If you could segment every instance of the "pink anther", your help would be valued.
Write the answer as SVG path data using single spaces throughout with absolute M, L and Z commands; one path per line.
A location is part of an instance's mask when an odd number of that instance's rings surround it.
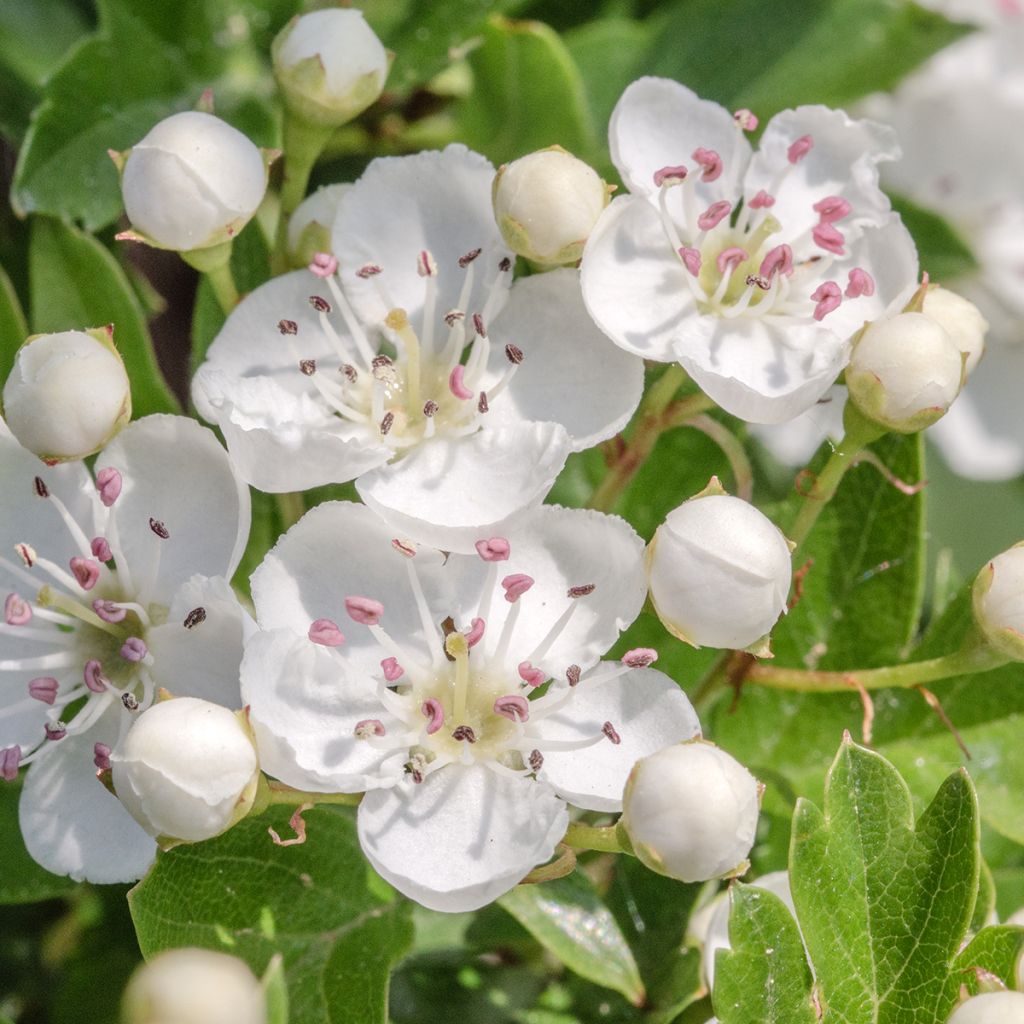
M 714 203 L 702 214 L 698 218 L 698 227 L 703 231 L 711 230 L 730 214 L 732 208 L 731 203 L 725 200 L 721 200 Z
M 815 290 L 810 297 L 816 304 L 813 316 L 816 321 L 820 321 L 840 306 L 842 299 L 841 291 L 837 283 L 833 281 L 826 281 Z
M 649 648 L 637 648 L 626 652 L 621 659 L 623 664 L 631 668 L 640 668 L 647 667 L 657 661 L 659 656 L 656 650 Z
M 96 485 L 102 504 L 107 507 L 111 507 L 120 495 L 122 488 L 123 480 L 121 474 L 116 468 L 107 467 L 100 470 L 96 476 Z
M 692 157 L 703 169 L 701 180 L 705 182 L 712 182 L 721 176 L 723 169 L 723 164 L 720 155 L 714 150 L 699 148 L 693 152 Z
M 485 629 L 485 620 L 475 616 L 471 621 L 471 627 L 465 634 L 468 647 L 472 648 L 481 640 L 484 635 Z
M 337 270 L 338 266 L 338 261 L 336 257 L 329 253 L 317 252 L 313 256 L 308 268 L 312 273 L 321 278 L 327 278 L 333 276 Z
M 845 291 L 846 297 L 851 299 L 863 296 L 872 296 L 875 292 L 875 283 L 871 275 L 861 268 L 857 267 L 849 272 L 847 287 Z
M 534 667 L 529 661 L 523 661 L 518 665 L 517 670 L 521 679 L 530 686 L 535 688 L 541 685 L 548 677 L 546 673 L 542 670 Z
M 148 656 L 148 649 L 146 644 L 141 638 L 135 637 L 129 637 L 121 647 L 119 652 L 121 657 L 127 661 L 135 663 L 143 661 Z
M 13 592 L 7 595 L 4 604 L 4 620 L 8 625 L 17 626 L 25 625 L 31 621 L 33 615 L 32 606 L 19 595 Z
M 812 238 L 818 246 L 837 255 L 845 255 L 844 247 L 845 237 L 842 232 L 829 222 L 821 222 L 812 229 Z
M 102 667 L 100 662 L 95 659 L 90 659 L 85 663 L 83 671 L 83 680 L 88 689 L 94 692 L 101 693 L 105 691 L 107 687 L 107 682 L 102 673 Z
M 312 622 L 307 632 L 308 639 L 316 644 L 328 647 L 336 647 L 341 645 L 345 642 L 345 638 L 339 627 L 334 621 L 327 618 L 321 618 Z
M 93 601 L 92 606 L 93 610 L 98 617 L 104 621 L 110 623 L 118 623 L 124 620 L 128 614 L 127 610 L 110 600 L 99 598 Z
M 782 244 L 771 249 L 764 258 L 759 269 L 759 275 L 770 282 L 776 274 L 791 275 L 793 271 L 793 255 L 791 247 L 787 244 Z
M 80 587 L 87 591 L 93 589 L 98 581 L 101 569 L 100 564 L 92 559 L 88 559 L 76 556 L 70 560 L 70 569 Z
M 13 781 L 17 776 L 22 753 L 21 747 L 17 745 L 1 749 L 0 752 L 0 777 L 7 781 Z
M 678 249 L 678 253 L 686 269 L 695 277 L 699 275 L 702 264 L 702 259 L 700 251 L 697 248 L 684 246 Z
M 497 698 L 494 702 L 493 709 L 495 713 L 512 721 L 525 722 L 529 717 L 529 701 L 521 695 L 505 695 Z
M 389 683 L 394 683 L 406 673 L 395 657 L 387 657 L 380 662 L 381 667 L 386 681 Z
M 756 209 L 770 208 L 775 205 L 776 199 L 770 194 L 761 188 L 748 203 L 750 207 Z
M 716 263 L 719 273 L 724 274 L 729 270 L 731 270 L 748 259 L 748 253 L 743 249 L 739 247 L 728 247 L 720 252 L 717 258 Z
M 110 762 L 111 748 L 105 744 L 98 742 L 94 744 L 94 764 L 99 771 L 105 771 L 111 768 Z
M 463 400 L 467 400 L 475 397 L 475 393 L 464 384 L 465 366 L 461 364 L 456 364 L 453 368 L 449 376 L 449 386 L 450 390 L 455 397 Z
M 500 583 L 505 592 L 505 598 L 509 603 L 514 603 L 533 586 L 535 582 L 533 578 L 525 574 L 513 574 L 505 577 Z
M 788 149 L 787 154 L 788 161 L 792 164 L 796 164 L 806 156 L 813 147 L 813 138 L 809 135 L 805 135 L 793 142 Z
M 487 562 L 493 562 L 507 560 L 510 553 L 510 545 L 507 539 L 500 537 L 494 537 L 487 539 L 483 539 L 476 542 L 475 547 L 481 559 Z
M 48 705 L 54 705 L 59 689 L 59 681 L 53 677 L 38 677 L 31 680 L 28 685 L 29 696 Z
M 415 557 L 416 553 L 416 548 L 411 542 L 405 541 L 396 538 L 391 541 L 393 549 L 397 551 L 404 556 L 410 558 Z
M 376 719 L 368 719 L 357 722 L 352 733 L 359 739 L 365 739 L 372 735 L 377 736 L 384 736 L 386 733 L 385 727 L 381 721 Z
M 743 131 L 752 132 L 756 130 L 759 124 L 759 119 L 753 112 L 746 108 L 741 108 L 734 113 L 733 117 L 735 122 Z
M 383 268 L 376 264 L 366 264 L 355 271 L 355 275 L 360 278 L 365 280 L 383 273 Z
M 444 708 L 436 698 L 429 698 L 421 703 L 421 712 L 428 720 L 425 732 L 430 736 L 437 732 L 443 727 L 445 720 Z
M 92 539 L 90 546 L 91 552 L 95 558 L 102 562 L 110 561 L 113 556 L 109 543 L 103 536 L 98 536 Z
M 423 250 L 418 254 L 417 261 L 417 272 L 420 277 L 433 277 L 437 276 L 438 270 L 436 262 L 430 251 Z
M 602 727 L 602 733 L 615 745 L 619 745 L 621 742 L 621 737 L 610 721 L 606 721 Z
M 838 196 L 829 196 L 813 204 L 814 211 L 818 213 L 822 222 L 832 223 L 848 216 L 852 209 L 850 204 L 845 198 Z
M 378 624 L 384 611 L 383 604 L 373 599 L 359 596 L 345 597 L 345 608 L 350 617 L 358 623 L 370 626 Z
M 659 188 L 666 185 L 671 187 L 682 183 L 688 175 L 688 169 L 682 165 L 669 165 L 661 168 L 654 173 L 653 180 L 656 187 Z

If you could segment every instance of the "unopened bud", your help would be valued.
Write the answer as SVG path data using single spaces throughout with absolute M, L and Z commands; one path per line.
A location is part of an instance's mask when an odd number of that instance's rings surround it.
M 163 951 L 136 970 L 125 989 L 122 1006 L 123 1024 L 264 1024 L 267 1018 L 265 996 L 260 983 L 243 961 L 227 954 L 205 949 L 185 947 Z
M 893 431 L 907 434 L 919 431 L 942 417 L 959 393 L 962 385 L 964 359 L 950 335 L 939 323 L 922 313 L 908 312 L 870 324 L 855 344 L 845 376 L 850 398 L 861 413 L 869 420 Z
M 556 145 L 530 154 L 501 167 L 495 178 L 492 192 L 495 215 L 505 241 L 517 253 L 539 264 L 560 265 L 577 262 L 595 222 L 609 201 L 609 188 L 590 166 Z
M 246 136 L 215 116 L 195 110 L 172 115 L 157 124 L 129 153 L 123 167 L 122 190 L 127 215 L 138 238 L 162 248 L 184 251 L 202 249 L 229 241 L 250 220 L 263 199 L 267 183 L 267 171 L 262 153 Z
M 753 844 L 759 813 L 759 785 L 747 769 L 721 749 L 706 741 L 697 740 L 670 746 L 636 763 L 624 788 L 622 824 L 639 859 L 654 871 L 689 883 L 742 874 L 748 866 L 746 858 Z
M 287 104 L 304 122 L 326 128 L 341 126 L 356 117 L 380 96 L 388 73 L 389 55 L 359 10 L 332 8 L 312 12 L 295 18 L 279 33 L 272 45 L 274 72 Z
M 1006 990 L 983 993 L 968 999 L 957 1007 L 949 1018 L 948 1024 L 1017 1024 L 1024 1019 L 1024 993 Z
M 764 639 L 785 609 L 791 578 L 790 550 L 781 531 L 753 506 L 744 500 L 724 494 L 711 493 L 693 498 L 670 512 L 650 543 L 647 554 L 647 572 L 652 602 L 662 623 L 675 636 L 693 645 L 743 650 Z
M 976 622 L 989 644 L 1013 660 L 1024 661 L 1024 541 L 991 559 L 977 576 L 973 588 L 973 608 Z
M 110 757 L 116 794 L 138 823 L 154 837 L 193 842 L 216 836 L 238 821 L 251 808 L 258 779 L 258 762 L 251 735 L 241 716 L 223 707 L 196 698 L 182 697 L 155 704 L 142 714 Z
M 3 389 L 4 414 L 10 430 L 24 447 L 47 460 L 78 459 L 98 451 L 128 422 L 132 413 L 129 380 L 120 356 L 113 344 L 110 329 L 85 330 L 31 336 L 18 351 L 14 366 Z
M 960 295 L 941 286 L 931 286 L 923 298 L 922 313 L 936 322 L 946 330 L 957 348 L 966 358 L 964 370 L 968 376 L 972 373 L 984 353 L 986 333 L 989 325 L 976 305 Z
M 332 254 L 332 229 L 341 199 L 352 186 L 346 183 L 323 186 L 303 200 L 291 216 L 288 223 L 288 254 L 291 265 L 297 269 L 309 266 L 316 253 Z

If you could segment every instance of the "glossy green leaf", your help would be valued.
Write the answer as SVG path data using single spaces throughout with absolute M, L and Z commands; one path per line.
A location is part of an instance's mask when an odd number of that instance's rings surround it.
M 729 936 L 731 949 L 719 951 L 716 959 L 713 1003 L 720 1024 L 816 1024 L 817 1018 L 811 995 L 813 980 L 798 927 L 786 905 L 770 891 L 736 883 L 730 890 Z
M 940 1024 L 947 1019 L 955 1000 L 955 987 L 951 987 L 950 966 L 967 932 L 978 889 L 980 858 L 976 798 L 969 778 L 962 771 L 950 775 L 916 825 L 909 790 L 895 769 L 884 758 L 847 740 L 843 743 L 826 780 L 824 811 L 802 799 L 794 815 L 790 878 L 800 926 L 812 961 L 825 1012 L 822 1024 Z
M 28 336 L 28 326 L 15 290 L 5 271 L 0 266 L 0 388 L 9 374 L 14 362 L 16 351 Z
M 154 869 L 128 896 L 141 949 L 146 956 L 173 946 L 196 945 L 233 953 L 262 975 L 275 952 L 283 955 L 291 1017 L 294 1022 L 323 1021 L 334 1024 L 384 1024 L 387 1018 L 388 980 L 391 966 L 409 946 L 413 935 L 408 903 L 381 893 L 387 888 L 371 873 L 360 851 L 351 813 L 331 807 L 306 811 L 307 841 L 287 848 L 274 845 L 267 833 L 268 825 L 289 836 L 287 809 L 275 809 L 259 819 L 248 819 L 224 835 L 206 843 L 182 846 L 160 856 Z
M 157 366 L 141 305 L 123 270 L 111 253 L 95 238 L 55 220 L 39 217 L 33 221 L 30 250 L 31 327 L 36 334 L 114 324 L 114 341 L 124 361 L 131 383 L 133 418 L 153 413 L 181 411 Z
M 952 979 L 955 984 L 964 984 L 973 995 L 978 992 L 979 973 L 993 975 L 1009 988 L 1018 988 L 1018 968 L 1024 953 L 1024 927 L 1003 925 L 987 927 L 978 932 L 967 946 L 957 956 L 953 966 Z
M 632 953 L 610 910 L 603 904 L 591 884 L 580 871 L 569 876 L 545 883 L 518 886 L 497 901 L 543 945 L 576 973 L 589 980 L 617 991 L 636 1004 L 644 1000 L 644 988 Z
M 34 862 L 26 850 L 22 838 L 18 817 L 18 805 L 21 789 L 20 784 L 5 782 L 0 788 L 0 904 L 31 903 L 64 895 L 73 889 L 75 885 L 69 878 L 52 874 Z

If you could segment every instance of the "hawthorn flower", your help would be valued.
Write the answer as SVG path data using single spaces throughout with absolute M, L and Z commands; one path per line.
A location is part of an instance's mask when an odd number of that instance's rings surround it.
M 312 791 L 367 792 L 358 809 L 358 831 L 364 852 L 377 871 L 406 895 L 433 909 L 462 912 L 491 902 L 551 856 L 568 823 L 566 803 L 603 812 L 621 810 L 623 785 L 636 759 L 699 733 L 699 723 L 687 698 L 671 679 L 648 666 L 657 658 L 654 650 L 634 649 L 618 663 L 598 660 L 641 609 L 645 594 L 641 539 L 622 521 L 599 513 L 544 505 L 521 516 L 507 535 L 478 538 L 474 555 L 447 554 L 407 544 L 362 505 L 325 503 L 312 510 L 282 538 L 253 576 L 253 594 L 261 631 L 247 644 L 241 684 L 264 770 L 293 786 Z
M 613 200 L 591 234 L 582 260 L 582 288 L 587 309 L 604 332 L 626 350 L 661 362 L 678 361 L 710 397 L 729 412 L 755 423 L 781 423 L 801 413 L 821 397 L 845 365 L 853 332 L 908 297 L 917 279 L 915 245 L 878 186 L 877 164 L 898 154 L 891 130 L 818 105 L 781 112 L 768 123 L 756 155 L 744 136 L 758 121 L 748 110 L 733 115 L 671 80 L 647 77 L 629 85 L 615 109 L 610 126 L 611 154 L 631 194 Z
M 184 417 L 151 416 L 128 425 L 97 457 L 94 477 L 81 462 L 45 468 L 0 426 L 0 588 L 5 617 L 0 627 L 0 772 L 7 781 L 29 766 L 20 800 L 20 822 L 28 852 L 48 870 L 99 883 L 138 879 L 152 860 L 156 845 L 95 776 L 109 768 L 109 755 L 160 687 L 237 707 L 242 638 L 248 620 L 227 582 L 242 555 L 249 527 L 249 495 L 211 432 Z
M 580 450 L 612 435 L 627 422 L 642 395 L 642 361 L 610 345 L 584 311 L 576 270 L 559 270 L 512 283 L 512 254 L 503 243 L 491 209 L 490 189 L 494 171 L 489 161 L 459 145 L 444 151 L 376 160 L 340 201 L 334 232 L 334 255 L 317 258 L 309 269 L 278 277 L 254 291 L 229 317 L 192 384 L 199 413 L 220 427 L 242 476 L 259 489 L 276 493 L 355 479 L 360 496 L 399 532 L 448 550 L 471 551 L 475 538 L 500 531 L 509 518 L 543 499 L 571 450 Z

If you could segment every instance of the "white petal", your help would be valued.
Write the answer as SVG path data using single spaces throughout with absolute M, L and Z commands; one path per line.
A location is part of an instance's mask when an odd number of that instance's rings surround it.
M 488 904 L 518 883 L 533 867 L 550 859 L 568 824 L 567 809 L 549 787 L 531 780 L 498 776 L 479 764 L 468 768 L 453 764 L 428 776 L 422 784 L 406 783 L 392 789 L 369 792 L 358 807 L 358 832 L 364 853 L 378 873 L 405 895 L 433 910 L 449 912 L 471 911 Z
M 644 358 L 664 362 L 673 361 L 672 344 L 680 323 L 686 318 L 695 315 L 695 303 L 684 276 L 687 272 L 672 249 L 664 232 L 657 210 L 644 199 L 624 196 L 614 200 L 602 215 L 590 236 L 582 258 L 581 279 L 583 298 L 588 312 L 601 329 L 620 347 Z
M 537 746 L 543 753 L 545 740 L 585 740 L 600 734 L 604 723 L 610 722 L 622 740 L 617 746 L 606 739 L 580 750 L 544 753 L 544 762 L 540 778 L 548 782 L 569 802 L 585 809 L 614 812 L 622 810 L 622 794 L 628 775 L 636 761 L 668 746 L 701 735 L 700 723 L 688 698 L 672 679 L 655 669 L 637 669 L 605 683 L 591 682 L 585 677 L 579 684 L 570 703 L 561 710 L 537 722 L 528 732 L 538 739 Z M 594 672 L 599 675 L 606 667 L 602 664 Z
M 377 700 L 375 680 L 353 673 L 331 650 L 282 630 L 257 633 L 248 643 L 242 665 L 242 695 L 248 707 L 263 770 L 293 787 L 318 791 L 361 792 L 381 783 L 382 764 L 394 755 L 354 736 L 355 724 L 366 719 L 378 719 L 389 733 L 400 733 L 402 726 Z
M 526 356 L 503 394 L 497 397 L 490 410 L 497 421 L 506 421 L 510 415 L 520 420 L 561 422 L 572 438 L 573 450 L 583 450 L 617 433 L 628 421 L 639 403 L 643 389 L 643 365 L 640 359 L 614 346 L 595 326 L 583 305 L 578 271 L 562 269 L 520 280 L 512 289 L 508 304 L 489 329 L 494 341 L 490 369 L 495 377 L 508 367 L 503 346 L 510 341 L 521 348 Z
M 19 807 L 19 819 L 27 850 L 36 861 L 52 872 L 81 880 L 103 884 L 135 881 L 145 873 L 155 856 L 155 844 L 117 800 L 96 778 L 93 760 L 95 742 L 103 742 L 114 747 L 117 736 L 117 716 L 120 711 L 106 714 L 93 728 L 78 736 L 69 736 L 59 741 L 60 747 L 31 765 L 26 777 Z
M 154 660 L 152 675 L 157 685 L 165 688 L 175 696 L 195 696 L 234 709 L 241 707 L 239 688 L 239 670 L 245 638 L 255 631 L 255 624 L 241 605 L 227 580 L 222 577 L 207 577 L 196 574 L 177 590 L 172 599 L 166 623 L 151 628 L 146 635 L 146 641 Z M 204 609 L 205 619 L 188 627 L 184 625 L 187 617 L 198 608 Z
M 653 182 L 653 174 L 664 166 L 693 165 L 692 153 L 699 147 L 717 151 L 723 162 L 723 174 L 714 182 L 697 184 L 698 195 L 705 206 L 722 198 L 733 199 L 750 159 L 750 145 L 728 111 L 716 103 L 701 99 L 690 89 L 668 78 L 644 77 L 628 86 L 614 109 L 609 126 L 609 143 L 613 160 L 630 192 L 653 197 L 658 191 Z
M 787 466 L 798 467 L 805 466 L 827 437 L 837 443 L 843 436 L 843 413 L 847 396 L 846 388 L 839 384 L 829 389 L 821 399 L 805 412 L 790 420 L 781 424 L 753 426 L 751 432 L 776 460 Z
M 168 605 L 176 589 L 197 572 L 231 577 L 247 544 L 250 522 L 250 498 L 247 486 L 236 474 L 229 459 L 212 431 L 185 417 L 157 415 L 130 423 L 97 458 L 96 471 L 110 466 L 121 471 L 124 486 L 112 510 L 133 581 L 145 580 L 159 549 L 159 568 L 150 593 L 141 596 Z M 170 535 L 166 540 L 158 538 L 149 524 L 152 519 L 163 523 Z
M 516 515 L 540 503 L 548 493 L 572 448 L 569 436 L 560 424 L 548 422 L 482 429 L 471 435 L 451 440 L 441 438 L 420 444 L 401 460 L 363 475 L 356 484 L 360 497 L 400 534 L 447 551 L 470 552 L 476 540 L 502 532 Z
M 465 313 L 482 311 L 487 288 L 499 274 L 498 265 L 503 258 L 514 258 L 502 240 L 492 211 L 491 192 L 494 169 L 487 159 L 461 145 L 451 145 L 441 152 L 425 151 L 412 156 L 379 158 L 373 161 L 351 191 L 342 198 L 334 228 L 333 249 L 341 264 L 339 271 L 345 289 L 359 313 L 370 323 L 381 322 L 391 308 L 402 307 L 415 323 L 423 308 L 426 281 L 417 272 L 417 256 L 425 249 L 432 254 L 438 266 L 436 311 L 439 317 L 457 304 L 466 271 L 457 266 L 459 258 L 477 247 L 483 251 L 473 264 L 475 282 Z M 354 276 L 356 271 L 368 263 L 382 266 L 383 274 L 365 279 Z

